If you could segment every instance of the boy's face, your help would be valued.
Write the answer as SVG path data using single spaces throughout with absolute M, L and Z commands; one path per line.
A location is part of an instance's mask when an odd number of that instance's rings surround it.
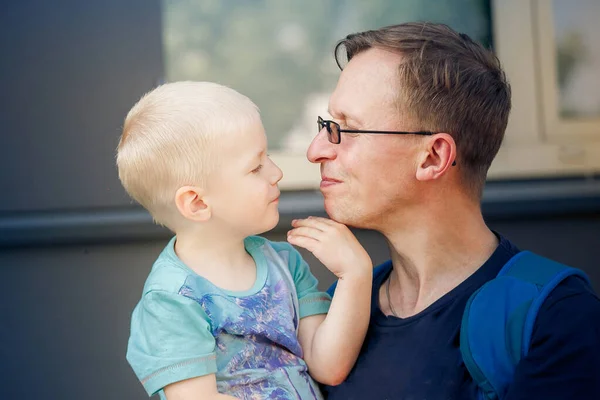
M 208 195 L 212 206 L 212 217 L 234 234 L 240 234 L 245 237 L 250 235 L 259 234 L 274 228 L 279 219 L 278 207 L 280 192 L 277 185 L 283 176 L 282 172 L 270 159 L 267 155 L 267 142 L 265 133 L 261 122 L 257 121 L 238 135 L 233 135 L 221 148 L 221 155 L 219 165 L 210 179 Z

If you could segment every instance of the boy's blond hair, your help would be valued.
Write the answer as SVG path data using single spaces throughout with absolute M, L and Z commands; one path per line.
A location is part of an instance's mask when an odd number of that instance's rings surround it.
M 220 149 L 225 140 L 231 140 L 232 134 L 242 132 L 252 125 L 260 122 L 258 108 L 250 99 L 232 89 L 215 83 L 186 81 L 164 84 L 146 94 L 135 104 L 126 117 L 122 135 L 117 150 L 116 161 L 120 180 L 130 196 L 150 212 L 155 221 L 172 229 L 170 221 L 176 213 L 174 199 L 177 189 L 186 185 L 205 187 L 209 176 L 218 164 Z

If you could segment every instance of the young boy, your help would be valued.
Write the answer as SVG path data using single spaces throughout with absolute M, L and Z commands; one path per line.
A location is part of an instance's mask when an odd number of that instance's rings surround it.
M 331 385 L 339 384 L 348 374 L 355 361 L 366 332 L 370 309 L 372 263 L 365 251 L 345 226 L 323 218 L 311 218 L 294 222 L 287 241 L 312 251 L 339 279 L 334 299 L 317 290 L 317 281 L 297 251 L 289 244 L 271 242 L 256 235 L 272 229 L 278 223 L 278 185 L 283 172 L 268 158 L 266 138 L 257 108 L 248 98 L 225 86 L 203 82 L 178 82 L 161 86 L 144 96 L 127 115 L 117 154 L 117 164 L 121 181 L 128 193 L 148 210 L 156 221 L 176 233 L 155 262 L 144 286 L 142 297 L 133 312 L 127 358 L 149 395 L 159 392 L 161 399 L 173 400 L 214 399 L 322 399 L 314 380 Z

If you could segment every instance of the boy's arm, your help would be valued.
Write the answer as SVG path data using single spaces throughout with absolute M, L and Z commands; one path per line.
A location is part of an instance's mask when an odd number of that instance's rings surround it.
M 327 219 L 313 217 L 303 220 L 292 221 L 293 228 L 288 234 L 288 241 L 292 244 L 305 248 L 310 251 L 331 271 L 338 277 L 338 284 L 328 314 L 314 315 L 300 319 L 299 340 L 304 353 L 304 358 L 314 379 L 327 385 L 337 385 L 345 379 L 356 361 L 367 330 L 370 316 L 372 277 L 372 263 L 367 253 L 347 227 Z
M 235 397 L 218 393 L 215 374 L 212 374 L 189 379 L 174 383 L 169 385 L 164 388 L 164 392 L 167 400 L 219 400 L 238 399 Z
M 187 381 L 197 377 L 214 375 L 216 371 L 215 339 L 212 334 L 208 317 L 196 301 L 175 293 L 159 290 L 151 290 L 144 295 L 132 314 L 131 331 L 127 352 L 127 359 L 149 396 L 174 383 Z
M 372 277 L 366 274 L 362 276 L 340 278 L 331 306 L 327 315 L 323 314 L 306 317 L 300 320 L 299 331 L 299 340 L 304 352 L 304 358 L 314 379 L 322 383 L 333 386 L 343 382 L 351 370 L 357 358 L 367 331 L 370 315 L 370 305 Z

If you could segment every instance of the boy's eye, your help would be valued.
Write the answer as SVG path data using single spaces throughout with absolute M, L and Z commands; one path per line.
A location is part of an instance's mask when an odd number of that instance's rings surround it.
M 253 173 L 257 173 L 262 169 L 263 165 L 261 164 L 259 165 L 254 169 L 250 172 Z

